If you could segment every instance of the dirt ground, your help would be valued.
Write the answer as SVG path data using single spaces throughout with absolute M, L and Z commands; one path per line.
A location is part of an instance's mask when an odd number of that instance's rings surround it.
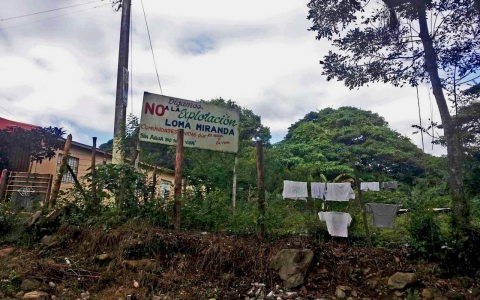
M 425 294 L 424 289 L 429 288 L 438 292 L 437 299 L 480 299 L 480 285 L 469 277 L 441 278 L 437 264 L 412 262 L 406 260 L 407 253 L 405 249 L 388 250 L 353 247 L 343 242 L 319 243 L 305 237 L 288 238 L 267 242 L 260 242 L 255 238 L 231 236 L 219 233 L 184 232 L 175 233 L 130 222 L 121 228 L 110 230 L 99 227 L 63 227 L 53 235 L 45 237 L 33 247 L 25 248 L 9 245 L 0 245 L 0 249 L 13 248 L 13 252 L 0 257 L 0 299 L 12 299 L 25 297 L 24 293 L 32 289 L 45 292 L 52 299 L 241 299 L 254 299 L 249 293 L 255 283 L 264 284 L 266 293 L 273 291 L 278 294 L 281 288 L 284 293 L 282 298 L 301 299 L 335 299 L 339 298 L 352 299 L 426 299 L 432 295 Z M 272 260 L 281 249 L 309 249 L 315 252 L 303 285 L 287 294 L 287 290 L 282 288 L 283 282 L 271 267 Z M 390 291 L 387 286 L 388 278 L 396 272 L 416 273 L 417 280 L 403 291 Z M 339 286 L 345 293 L 337 295 Z

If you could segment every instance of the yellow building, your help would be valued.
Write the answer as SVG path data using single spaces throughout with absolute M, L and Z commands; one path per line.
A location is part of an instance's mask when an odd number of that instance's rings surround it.
M 54 158 L 50 160 L 46 159 L 41 163 L 33 162 L 29 162 L 30 154 L 20 149 L 12 149 L 8 155 L 10 163 L 9 172 L 16 172 L 20 174 L 28 174 L 51 175 L 54 181 L 56 177 L 62 157 L 62 150 L 57 150 Z M 69 153 L 68 163 L 80 182 L 82 177 L 88 173 L 91 166 L 92 150 L 92 146 L 73 141 L 72 140 Z M 157 195 L 161 195 L 168 198 L 173 191 L 174 177 L 174 171 L 157 167 L 156 178 L 157 185 L 156 187 Z M 19 127 L 28 130 L 39 126 L 22 123 L 0 118 L 0 129 L 5 129 L 13 127 Z M 112 163 L 112 154 L 96 148 L 96 164 L 108 163 Z M 62 179 L 61 190 L 66 190 L 74 186 L 74 180 L 72 176 L 69 172 L 65 172 Z M 146 172 L 150 178 L 152 178 L 154 166 L 141 163 L 138 164 L 138 170 Z M 29 175 L 20 175 L 23 176 L 31 176 Z M 1 169 L 0 174 L 3 174 Z
M 73 141 L 72 140 L 69 153 L 68 163 L 79 180 L 88 173 L 91 166 L 92 150 L 92 146 Z M 45 160 L 41 163 L 33 162 L 30 167 L 31 173 L 48 174 L 52 174 L 55 179 L 62 159 L 62 151 L 58 149 L 56 156 L 51 160 Z M 169 195 L 174 183 L 174 172 L 171 170 L 161 168 L 157 168 L 156 176 L 157 180 L 157 191 L 162 193 L 162 195 Z M 106 163 L 107 164 L 112 163 L 112 154 L 97 148 L 96 151 L 96 164 Z M 65 190 L 74 186 L 74 180 L 70 173 L 66 172 L 63 176 L 61 186 L 61 190 Z M 149 177 L 153 177 L 153 166 L 147 164 L 139 163 L 138 167 L 140 171 L 147 172 Z

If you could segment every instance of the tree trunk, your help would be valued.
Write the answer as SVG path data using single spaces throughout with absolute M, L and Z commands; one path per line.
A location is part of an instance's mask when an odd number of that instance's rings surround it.
M 439 109 L 447 145 L 447 173 L 448 183 L 451 191 L 453 210 L 453 224 L 460 236 L 465 236 L 466 232 L 470 229 L 470 219 L 468 203 L 464 197 L 463 182 L 463 148 L 460 130 L 454 123 L 451 117 L 438 72 L 437 55 L 433 46 L 433 42 L 428 31 L 428 25 L 426 17 L 426 8 L 424 3 L 418 6 L 418 13 L 420 32 L 419 36 L 421 38 L 425 54 L 425 68 L 429 75 L 434 95 Z

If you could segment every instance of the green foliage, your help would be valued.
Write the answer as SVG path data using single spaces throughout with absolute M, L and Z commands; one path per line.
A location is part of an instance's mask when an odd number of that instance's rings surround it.
M 400 181 L 411 184 L 416 177 L 424 175 L 426 166 L 430 168 L 430 156 L 426 155 L 407 138 L 388 128 L 388 124 L 382 117 L 370 112 L 351 107 L 342 107 L 336 110 L 331 108 L 324 109 L 318 112 L 311 112 L 302 119 L 291 126 L 285 140 L 274 146 L 282 165 L 287 169 L 288 178 L 311 178 L 317 180 L 323 175 L 332 180 L 343 173 L 353 177 L 350 160 L 350 152 L 353 152 L 355 159 L 359 161 L 358 168 L 363 181 L 381 181 L 393 178 Z
M 60 198 L 57 202 L 57 207 L 63 207 L 69 205 L 74 207 L 68 223 L 79 224 L 86 222 L 93 222 L 96 217 L 102 220 L 114 217 L 121 223 L 128 218 L 136 217 L 147 214 L 152 216 L 152 211 L 156 208 L 149 203 L 152 190 L 151 182 L 145 173 L 139 171 L 130 165 L 101 164 L 96 166 L 95 182 L 97 189 L 96 194 L 97 200 L 100 204 L 92 210 L 93 197 L 91 189 L 92 183 L 92 173 L 88 172 L 82 179 L 82 185 L 83 193 L 80 192 L 80 187 L 75 186 L 60 194 Z M 123 203 L 119 203 L 119 194 L 122 194 Z
M 421 299 L 420 295 L 417 290 L 413 289 L 409 289 L 407 292 L 407 296 L 406 299 L 409 300 L 419 300 Z
M 35 128 L 28 130 L 18 127 L 12 127 L 12 128 L 0 130 L 0 170 L 10 167 L 8 159 L 10 151 L 20 151 L 28 153 L 30 156 L 30 161 L 40 163 L 45 159 L 49 160 L 55 157 L 55 151 L 63 146 L 64 142 L 61 138 L 65 131 L 61 128 L 53 127 Z
M 380 3 L 373 3 L 367 0 L 350 1 L 332 0 L 311 0 L 308 5 L 309 11 L 308 18 L 313 24 L 309 30 L 317 33 L 316 38 L 331 41 L 336 50 L 329 51 L 322 62 L 327 80 L 337 79 L 343 81 L 349 88 L 356 88 L 374 82 L 390 83 L 396 86 L 410 85 L 415 87 L 419 83 L 430 79 L 430 75 L 425 68 L 428 53 L 424 48 L 420 33 L 420 15 L 424 18 L 434 18 L 436 22 L 426 32 L 432 40 L 435 51 L 433 59 L 438 62 L 442 84 L 452 98 L 458 93 L 453 93 L 453 88 L 458 89 L 461 84 L 468 88 L 470 79 L 476 77 L 476 72 L 480 67 L 480 61 L 476 58 L 480 49 L 480 44 L 475 37 L 479 32 L 478 14 L 475 10 L 474 1 L 445 1 L 441 0 L 423 1 L 398 1 L 384 0 Z
M 205 198 L 197 196 L 188 201 L 184 201 L 182 208 L 182 227 L 195 230 L 218 230 L 225 227 L 228 223 L 229 217 L 231 214 L 231 209 L 229 209 L 229 194 L 224 191 L 216 190 L 207 194 Z
M 13 212 L 9 211 L 9 207 L 8 203 L 2 202 L 4 203 L 0 203 L 0 236 L 2 236 L 11 232 L 13 228 L 17 221 L 16 214 Z
M 442 250 L 442 245 L 445 240 L 441 233 L 440 227 L 434 212 L 433 211 L 417 210 L 410 213 L 410 222 L 407 227 L 410 235 L 410 240 L 414 255 L 425 258 L 431 259 L 437 257 Z

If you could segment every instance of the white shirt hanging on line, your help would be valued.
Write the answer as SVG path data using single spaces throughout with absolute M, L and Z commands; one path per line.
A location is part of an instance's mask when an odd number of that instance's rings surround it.
M 360 190 L 365 191 L 371 190 L 369 191 L 380 191 L 380 186 L 379 182 L 361 182 Z
M 311 185 L 311 197 L 317 199 L 321 199 L 323 200 L 326 193 L 326 184 L 322 182 L 312 182 Z
M 284 199 L 289 198 L 289 199 L 300 200 L 307 200 L 308 195 L 307 186 L 307 182 L 303 182 L 287 181 L 285 179 L 284 183 L 284 187 L 282 195 Z
M 330 235 L 340 237 L 348 237 L 348 228 L 350 225 L 352 220 L 351 215 L 347 213 L 337 212 L 319 212 L 318 214 L 320 221 L 326 221 L 327 228 Z
M 355 199 L 355 194 L 349 182 L 345 183 L 327 183 L 327 187 L 326 198 L 324 199 L 331 201 L 349 201 L 349 199 Z

